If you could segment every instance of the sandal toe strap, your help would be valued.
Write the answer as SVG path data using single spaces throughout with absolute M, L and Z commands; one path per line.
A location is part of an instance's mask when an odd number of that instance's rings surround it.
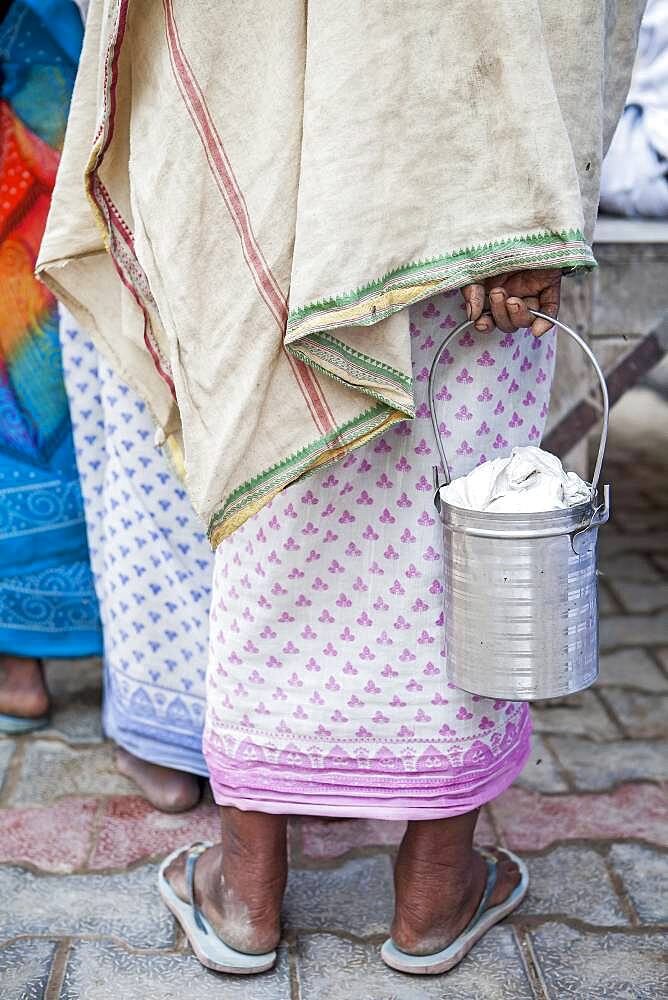
M 209 845 L 202 842 L 198 842 L 191 845 L 188 849 L 186 863 L 185 876 L 189 902 L 192 908 L 194 921 L 197 928 L 205 934 L 208 934 L 207 928 L 199 909 L 195 901 L 195 887 L 194 883 L 196 863 L 200 856 L 207 850 Z

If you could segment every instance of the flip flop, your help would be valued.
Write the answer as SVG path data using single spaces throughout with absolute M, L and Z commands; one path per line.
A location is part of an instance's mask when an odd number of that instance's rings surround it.
M 51 721 L 49 715 L 35 718 L 27 718 L 11 715 L 7 715 L 0 713 L 0 734 L 13 735 L 19 735 L 29 733 L 47 727 Z
M 203 966 L 218 972 L 247 975 L 264 972 L 272 968 L 276 962 L 277 954 L 275 950 L 264 954 L 253 955 L 240 952 L 231 948 L 217 935 L 208 921 L 194 902 L 194 878 L 196 862 L 203 852 L 213 845 L 209 842 L 196 842 L 187 847 L 177 849 L 162 862 L 158 876 L 159 891 L 164 902 L 181 926 L 195 955 Z M 165 876 L 165 870 L 183 851 L 187 852 L 186 877 L 189 901 L 185 902 L 177 896 Z
M 507 899 L 493 907 L 488 908 L 488 904 L 496 884 L 498 858 L 481 850 L 487 864 L 487 881 L 480 904 L 466 928 L 445 948 L 431 955 L 419 956 L 411 955 L 400 950 L 391 939 L 387 940 L 381 949 L 381 957 L 386 964 L 395 970 L 416 975 L 430 975 L 447 972 L 457 965 L 468 953 L 479 939 L 494 925 L 503 919 L 519 906 L 527 893 L 529 881 L 528 871 L 523 861 L 511 852 L 505 849 L 501 852 L 518 866 L 521 877 L 520 882 Z

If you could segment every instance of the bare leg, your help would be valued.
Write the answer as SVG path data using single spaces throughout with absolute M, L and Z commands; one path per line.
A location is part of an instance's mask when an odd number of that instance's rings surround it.
M 287 879 L 287 817 L 255 812 L 246 812 L 230 807 L 221 807 L 222 838 L 220 843 L 206 851 L 198 860 L 195 871 L 195 901 L 220 938 L 232 948 L 248 954 L 261 954 L 275 949 L 280 939 L 280 909 Z M 185 879 L 185 855 L 180 855 L 166 870 L 165 875 L 179 897 L 188 900 Z
M 400 848 L 395 869 L 395 913 L 391 934 L 396 947 L 411 954 L 426 955 L 445 949 L 468 924 L 481 900 L 486 881 L 486 866 L 484 860 L 473 848 L 473 835 L 478 814 L 476 810 L 460 816 L 441 820 L 410 822 Z M 496 884 L 489 905 L 494 905 L 505 900 L 520 881 L 520 874 L 516 865 L 501 854 Z
M 170 813 L 184 812 L 192 808 L 199 802 L 201 795 L 200 783 L 198 777 L 190 773 L 152 763 L 141 759 L 118 746 L 115 757 L 117 769 L 124 775 L 134 781 L 148 801 L 158 810 Z
M 0 713 L 29 719 L 38 718 L 47 714 L 49 710 L 49 695 L 45 684 L 42 665 L 39 659 L 0 654 Z

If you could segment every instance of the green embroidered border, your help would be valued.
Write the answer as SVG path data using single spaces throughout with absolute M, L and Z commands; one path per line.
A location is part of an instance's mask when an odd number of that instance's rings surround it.
M 397 418 L 390 423 L 396 423 L 406 419 L 406 415 L 382 404 L 367 410 L 336 430 L 322 437 L 243 484 L 231 493 L 219 510 L 214 513 L 210 520 L 207 534 L 210 542 L 224 523 L 270 494 L 274 494 L 299 478 L 324 469 L 338 460 L 339 456 L 315 465 L 313 459 L 324 453 L 335 440 L 345 446 L 360 438 L 371 440 L 374 434 L 387 427 L 393 411 Z
M 314 370 L 330 379 L 344 385 L 348 388 L 355 388 L 366 395 L 383 403 L 388 409 L 401 409 L 405 419 L 412 419 L 415 415 L 415 406 L 410 403 L 402 404 L 366 386 L 351 386 L 350 381 L 317 363 L 311 355 L 296 350 L 289 352 Z
M 353 291 L 307 304 L 291 311 L 288 318 L 288 342 L 299 337 L 298 328 L 303 320 L 316 313 L 326 313 L 361 303 L 366 299 L 390 292 L 394 288 L 405 288 L 421 282 L 429 281 L 434 283 L 434 287 L 429 289 L 431 295 L 450 288 L 460 287 L 475 277 L 488 277 L 499 271 L 496 256 L 512 250 L 514 255 L 504 261 L 504 271 L 519 266 L 538 268 L 548 263 L 562 266 L 592 268 L 597 264 L 581 230 L 574 229 L 560 233 L 547 232 L 508 239 L 455 251 L 439 257 L 398 267 Z M 391 306 L 381 312 L 376 310 L 363 318 L 355 320 L 355 325 L 371 325 L 394 311 Z M 441 280 L 436 274 L 430 279 L 428 271 L 441 272 Z M 327 327 L 337 325 L 326 321 Z
M 343 355 L 358 367 L 362 368 L 373 374 L 380 376 L 380 381 L 397 381 L 407 393 L 412 391 L 412 378 L 399 370 L 350 346 L 332 335 L 325 332 L 311 334 L 300 342 L 300 347 L 305 348 L 307 341 L 313 340 L 324 348 L 329 347 Z M 294 353 L 296 345 L 288 345 L 289 352 Z
M 408 418 L 413 418 L 415 409 L 412 388 L 412 377 L 350 347 L 343 342 L 325 333 L 310 335 L 288 346 L 287 349 L 291 355 L 302 361 L 314 370 L 350 388 L 354 388 L 394 409 L 402 410 Z M 328 354 L 333 353 L 335 361 L 330 368 L 318 361 L 317 347 L 323 348 Z M 360 384 L 353 370 L 355 368 L 366 372 L 379 388 L 373 389 L 369 384 Z M 395 389 L 395 397 L 390 396 L 382 390 L 389 385 Z M 311 344 L 316 344 L 316 350 L 312 349 Z

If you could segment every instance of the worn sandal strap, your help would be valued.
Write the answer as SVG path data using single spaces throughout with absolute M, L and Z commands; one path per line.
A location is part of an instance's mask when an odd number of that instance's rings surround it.
M 484 851 L 480 851 L 481 856 L 484 858 L 487 868 L 487 879 L 481 900 L 474 914 L 466 928 L 462 933 L 466 933 L 469 929 L 475 925 L 487 908 L 497 882 L 498 867 L 498 858 Z
M 192 908 L 194 921 L 197 928 L 205 934 L 209 933 L 195 901 L 195 888 L 194 884 L 195 868 L 196 863 L 200 856 L 208 849 L 209 845 L 202 842 L 196 842 L 188 848 L 185 873 L 189 902 Z

